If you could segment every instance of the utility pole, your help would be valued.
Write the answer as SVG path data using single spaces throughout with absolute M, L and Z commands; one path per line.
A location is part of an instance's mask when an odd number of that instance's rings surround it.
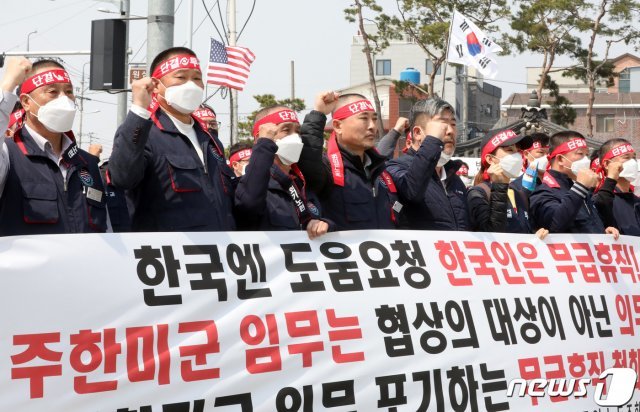
M 148 15 L 147 19 L 148 23 L 147 32 L 147 63 L 148 73 L 151 74 L 150 66 L 153 59 L 161 52 L 173 46 L 174 34 L 174 0 L 148 0 Z
M 238 141 L 238 99 L 237 90 L 233 89 L 230 89 L 230 138 L 230 145 Z M 229 33 L 228 34 L 228 42 L 230 46 L 236 46 L 237 35 L 236 28 L 236 0 L 228 0 L 228 13 L 227 20 Z
M 128 20 L 130 12 L 130 0 L 120 0 L 120 13 L 124 20 L 125 24 L 125 49 L 124 64 L 125 68 L 124 70 L 125 80 L 124 84 L 127 85 L 129 72 L 128 67 L 128 53 L 127 53 L 129 46 L 129 20 Z M 123 124 L 127 114 L 128 93 L 125 90 L 117 95 L 117 126 Z
M 468 138 L 468 74 L 467 67 L 465 64 L 463 75 L 463 107 L 462 105 L 463 131 L 462 140 L 464 143 Z
M 85 85 L 85 68 L 87 64 L 90 64 L 90 62 L 83 63 L 80 91 L 80 105 L 79 109 L 80 113 L 79 125 L 78 136 L 79 137 L 78 141 L 78 145 L 81 149 L 82 142 L 83 132 L 83 125 L 84 105 L 85 97 L 84 99 Z
M 187 47 L 192 50 L 192 46 L 193 24 L 193 0 L 188 0 L 188 20 L 187 31 L 188 29 L 187 38 Z
M 291 100 L 293 101 L 295 98 L 295 64 L 293 60 L 291 62 Z

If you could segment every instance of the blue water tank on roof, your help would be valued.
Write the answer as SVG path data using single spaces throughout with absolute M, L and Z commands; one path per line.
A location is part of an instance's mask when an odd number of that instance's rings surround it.
M 415 69 L 416 68 L 407 68 L 401 72 L 400 73 L 400 81 L 410 82 L 411 83 L 416 84 L 420 84 L 420 71 Z

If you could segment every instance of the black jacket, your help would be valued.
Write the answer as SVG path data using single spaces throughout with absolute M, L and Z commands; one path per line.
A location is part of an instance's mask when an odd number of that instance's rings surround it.
M 133 204 L 132 231 L 226 231 L 235 229 L 235 222 L 232 212 L 236 177 L 227 164 L 221 151 L 222 146 L 217 138 L 206 133 L 196 121 L 194 126 L 205 160 L 204 165 L 188 138 L 180 133 L 167 115 L 158 109 L 156 122 L 144 119 L 130 112 L 116 133 L 109 169 L 114 186 L 125 189 Z
M 247 230 L 298 230 L 305 229 L 311 219 L 327 220 L 321 218 L 319 201 L 313 192 L 306 190 L 304 181 L 292 172 L 288 176 L 278 167 L 273 163 L 278 148 L 276 143 L 269 139 L 261 138 L 254 144 L 250 162 L 246 169 L 246 174 L 239 178 L 235 194 L 237 223 L 239 228 Z M 294 182 L 298 193 L 305 201 L 303 211 L 296 205 L 287 187 L 283 187 L 280 181 Z M 328 221 L 331 231 L 332 223 Z
M 573 181 L 565 174 L 552 170 L 547 171 L 552 179 L 548 182 L 545 176 L 542 182 L 531 195 L 530 202 L 531 213 L 536 228 L 546 228 L 552 233 L 594 233 L 603 234 L 605 229 L 591 198 L 590 191 L 579 183 Z M 557 186 L 553 183 L 553 179 L 557 184 Z
M 344 166 L 344 186 L 335 185 L 327 154 L 323 154 L 324 138 L 323 133 L 327 116 L 317 111 L 312 111 L 305 117 L 300 133 L 304 146 L 298 165 L 307 180 L 308 189 L 316 192 L 322 204 L 323 216 L 334 222 L 337 230 L 382 229 L 395 229 L 398 217 L 394 207 L 398 210 L 397 196 L 392 187 L 389 187 L 382 177 L 385 167 L 385 158 L 372 149 L 367 150 L 366 154 L 371 161 L 368 176 L 361 158 L 339 147 Z
M 595 205 L 605 226 L 607 227 L 612 226 L 618 228 L 621 234 L 625 235 L 640 236 L 640 199 L 631 192 L 622 192 L 616 188 L 617 181 L 609 178 L 606 178 L 601 188 L 593 197 Z
M 43 234 L 82 233 L 102 232 L 106 231 L 106 199 L 98 166 L 94 156 L 80 149 L 73 157 L 74 163 L 68 169 L 65 181 L 59 168 L 40 148 L 25 128 L 19 130 L 13 140 L 6 140 L 10 161 L 10 168 L 0 202 L 0 236 Z
M 414 188 L 416 192 L 407 196 L 410 201 L 403 207 L 401 223 L 401 229 L 450 230 L 469 230 L 469 225 L 466 196 L 467 188 L 456 173 L 463 163 L 458 160 L 449 161 L 443 166 L 446 176 L 443 183 L 434 168 L 440 156 L 442 145 L 439 149 L 428 137 L 418 151 L 410 149 L 407 154 L 387 163 L 389 172 L 395 180 L 403 181 L 402 177 L 417 166 L 425 168 L 420 184 L 408 184 L 406 188 Z M 419 154 L 425 147 L 424 157 Z M 397 189 L 402 193 L 410 193 L 404 190 Z
M 484 232 L 528 233 L 532 231 L 529 221 L 529 207 L 527 195 L 510 184 L 485 182 L 470 188 L 467 195 L 471 227 L 473 231 Z M 508 189 L 513 190 L 516 207 L 514 208 L 508 196 Z

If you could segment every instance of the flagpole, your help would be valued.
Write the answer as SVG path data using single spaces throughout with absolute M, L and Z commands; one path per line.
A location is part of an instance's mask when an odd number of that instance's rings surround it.
M 453 27 L 454 17 L 456 12 L 454 8 L 454 12 L 451 19 L 449 31 L 447 40 L 446 53 L 444 64 L 444 67 L 442 81 L 442 86 L 441 99 L 443 99 L 444 101 L 445 89 L 446 75 L 448 63 L 448 53 L 450 44 L 452 28 Z

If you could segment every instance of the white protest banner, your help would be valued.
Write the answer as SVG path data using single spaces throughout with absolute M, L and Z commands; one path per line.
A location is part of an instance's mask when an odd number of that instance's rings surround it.
M 414 231 L 356 231 L 330 234 L 310 242 L 302 232 L 167 233 L 0 237 L 0 299 L 3 308 L 0 323 L 0 411 L 174 412 L 287 411 L 596 411 L 610 398 L 634 407 L 640 400 L 640 384 L 632 380 L 640 360 L 640 274 L 639 261 L 640 242 L 636 238 L 580 235 L 551 235 L 543 242 L 531 235 Z M 611 367 L 618 368 L 609 379 L 603 373 Z

